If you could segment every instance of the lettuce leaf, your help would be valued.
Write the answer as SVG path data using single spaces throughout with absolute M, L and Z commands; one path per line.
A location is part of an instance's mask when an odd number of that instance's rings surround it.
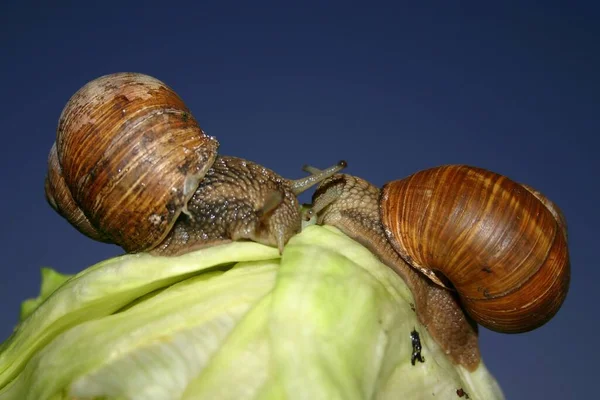
M 60 286 L 72 276 L 67 274 L 62 274 L 48 267 L 41 268 L 41 277 L 42 281 L 40 293 L 38 297 L 23 301 L 21 305 L 20 316 L 19 320 L 22 321 L 25 319 Z
M 0 348 L 0 400 L 17 399 L 231 399 L 434 399 L 458 398 L 461 390 L 472 399 L 503 399 L 501 390 L 482 362 L 473 373 L 452 363 L 420 324 L 411 308 L 412 295 L 401 279 L 365 248 L 333 227 L 308 226 L 287 244 L 281 257 L 276 249 L 250 242 L 238 242 L 205 249 L 177 257 L 157 257 L 146 254 L 127 255 L 107 260 L 52 285 L 48 284 L 13 334 Z M 410 333 L 414 328 L 420 333 L 424 363 L 411 364 L 412 347 Z

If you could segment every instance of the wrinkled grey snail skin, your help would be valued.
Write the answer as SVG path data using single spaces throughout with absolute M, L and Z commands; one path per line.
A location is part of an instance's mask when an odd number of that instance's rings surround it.
M 291 237 L 300 231 L 302 218 L 297 195 L 326 178 L 346 167 L 345 161 L 301 179 L 295 180 L 284 179 L 269 169 L 250 161 L 235 157 L 218 156 L 202 180 L 182 213 L 165 239 L 150 252 L 156 255 L 175 255 L 210 246 L 245 239 L 276 247 L 282 252 L 284 246 Z
M 335 226 L 349 236 L 361 243 L 377 256 L 382 262 L 393 269 L 407 284 L 413 295 L 415 303 L 415 310 L 420 321 L 448 356 L 456 363 L 472 371 L 479 365 L 480 357 L 477 334 L 477 325 L 465 314 L 455 296 L 452 292 L 437 285 L 406 263 L 391 246 L 387 239 L 381 222 L 379 208 L 380 190 L 361 178 L 344 174 L 337 174 L 323 181 L 313 195 L 313 205 L 310 213 L 317 216 L 317 223 Z M 308 166 L 307 171 L 315 173 L 317 169 Z

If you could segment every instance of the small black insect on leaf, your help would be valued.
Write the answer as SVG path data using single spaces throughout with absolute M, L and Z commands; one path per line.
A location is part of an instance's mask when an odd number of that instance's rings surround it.
M 456 390 L 456 395 L 457 393 L 458 397 L 464 397 L 466 399 L 470 399 L 469 395 L 465 392 L 463 388 L 460 388 Z
M 412 349 L 411 364 L 414 366 L 417 360 L 418 361 L 424 364 L 425 360 L 424 358 L 421 354 L 422 347 L 421 345 L 419 333 L 417 332 L 415 328 L 413 328 L 413 330 L 410 335 L 412 344 Z

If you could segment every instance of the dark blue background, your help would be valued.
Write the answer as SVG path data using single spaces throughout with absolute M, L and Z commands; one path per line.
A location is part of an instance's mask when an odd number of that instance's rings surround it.
M 553 321 L 533 333 L 509 336 L 481 330 L 481 345 L 486 364 L 499 381 L 509 399 L 585 399 L 597 396 L 598 332 L 598 182 L 598 139 L 600 94 L 599 13 L 590 2 L 419 2 L 381 2 L 358 5 L 347 2 L 210 2 L 185 3 L 164 1 L 155 6 L 147 2 L 54 3 L 52 8 L 41 4 L 3 1 L 0 7 L 0 65 L 1 193 L 0 340 L 8 336 L 17 319 L 20 301 L 38 293 L 40 266 L 49 266 L 71 273 L 120 252 L 118 248 L 92 241 L 79 234 L 48 207 L 42 194 L 47 154 L 52 143 L 59 115 L 68 98 L 84 83 L 101 75 L 119 71 L 145 72 L 166 82 L 180 94 L 206 131 L 220 139 L 222 153 L 255 160 L 287 177 L 300 177 L 303 163 L 325 166 L 343 158 L 349 161 L 349 171 L 380 185 L 424 168 L 447 163 L 467 163 L 491 169 L 538 188 L 561 206 L 569 222 L 572 269 L 571 289 L 565 305 Z

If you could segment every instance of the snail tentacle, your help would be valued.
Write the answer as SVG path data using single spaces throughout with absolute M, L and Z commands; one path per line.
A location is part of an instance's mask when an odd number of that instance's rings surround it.
M 292 191 L 297 195 L 303 192 L 316 184 L 317 184 L 347 167 L 346 161 L 342 160 L 337 163 L 337 164 L 322 170 L 315 168 L 311 166 L 304 166 L 303 170 L 311 174 L 309 176 L 291 181 Z

